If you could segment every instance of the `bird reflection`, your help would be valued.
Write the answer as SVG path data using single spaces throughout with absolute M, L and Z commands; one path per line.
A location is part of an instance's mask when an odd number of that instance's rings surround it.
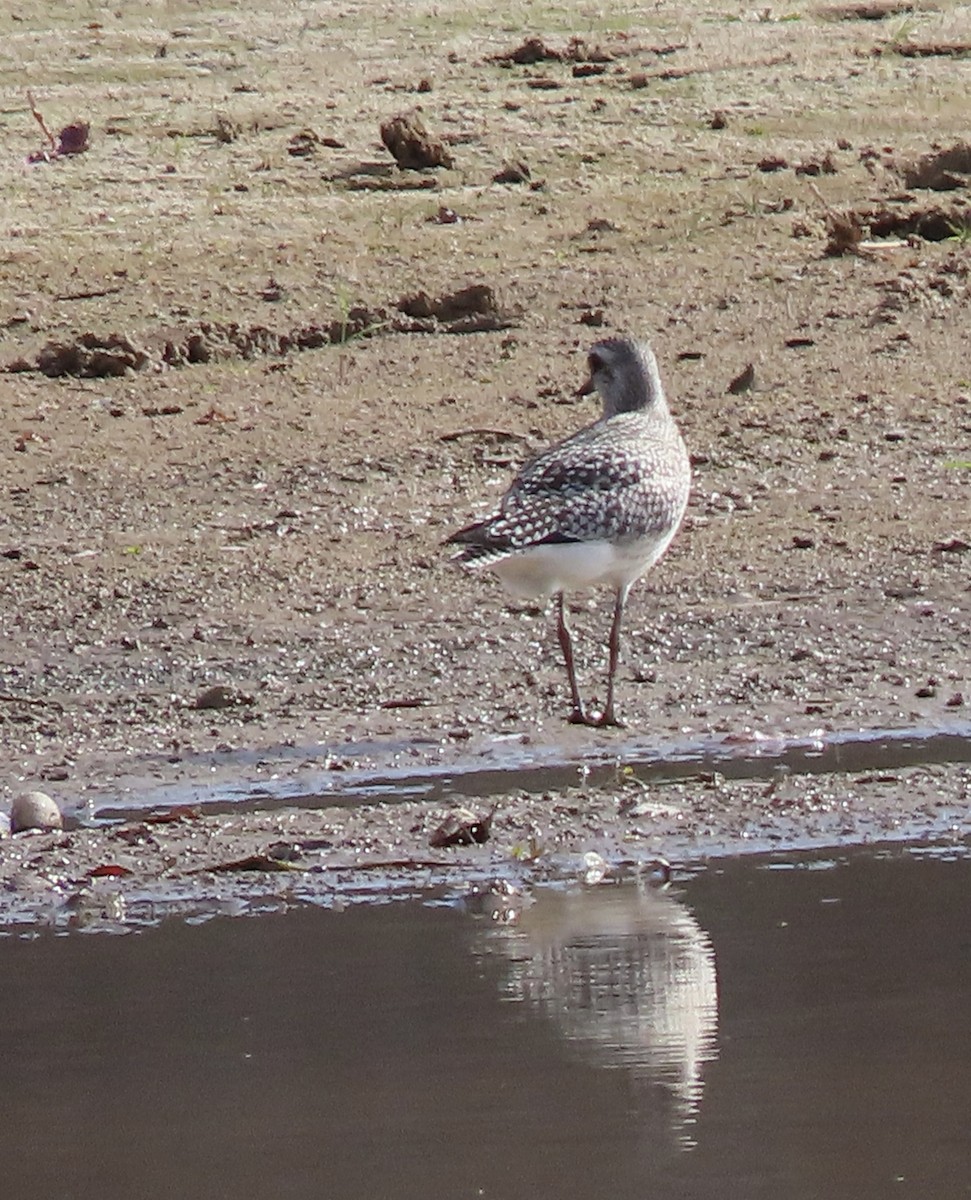
M 565 891 L 544 888 L 507 923 L 490 927 L 486 937 L 485 952 L 500 954 L 509 962 L 503 990 L 509 999 L 523 1002 L 555 1023 L 562 1035 L 598 1066 L 625 1068 L 636 1079 L 663 1085 L 674 1099 L 673 1134 L 683 1148 L 695 1145 L 690 1132 L 702 1100 L 704 1064 L 716 1058 L 717 985 L 714 953 L 707 935 L 687 908 L 666 892 L 652 886 L 627 884 Z

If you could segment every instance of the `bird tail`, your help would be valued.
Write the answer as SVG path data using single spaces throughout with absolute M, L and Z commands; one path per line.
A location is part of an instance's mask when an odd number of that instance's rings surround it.
M 482 566 L 502 558 L 508 554 L 509 548 L 505 542 L 500 542 L 490 531 L 491 522 L 486 521 L 471 524 L 453 533 L 444 541 L 443 545 L 460 547 L 452 560 L 468 566 Z

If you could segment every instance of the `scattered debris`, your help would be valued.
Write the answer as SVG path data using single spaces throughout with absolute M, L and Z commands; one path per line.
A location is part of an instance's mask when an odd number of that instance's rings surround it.
M 464 219 L 455 210 L 445 206 L 440 206 L 436 212 L 427 218 L 428 223 L 447 225 L 456 224 Z
M 286 298 L 286 291 L 273 276 L 270 276 L 265 286 L 260 290 L 259 295 L 261 299 L 267 302 L 276 303 Z
M 218 425 L 235 422 L 239 418 L 234 414 L 230 414 L 214 406 L 210 406 L 208 410 L 194 421 L 195 425 Z
M 937 10 L 938 5 L 922 0 L 859 0 L 859 2 L 840 4 L 829 4 L 818 7 L 815 11 L 817 15 L 825 19 L 849 21 L 853 20 L 876 21 L 892 16 L 903 15 L 917 11 L 924 12 Z
M 952 239 L 957 240 L 971 232 L 971 206 L 957 203 L 952 206 L 933 205 L 929 207 L 917 205 L 856 209 L 856 218 L 869 229 L 870 237 L 880 239 L 894 238 L 903 239 L 919 238 L 927 241 L 940 242 Z
M 521 159 L 516 161 L 504 163 L 502 168 L 492 176 L 492 182 L 503 184 L 528 184 L 531 180 L 531 172 L 527 163 Z
M 212 129 L 212 135 L 219 144 L 230 144 L 236 141 L 243 134 L 243 126 L 225 114 L 218 114 Z
M 200 693 L 193 702 L 191 707 L 200 710 L 214 710 L 251 705 L 255 704 L 255 699 L 251 694 L 243 692 L 234 687 L 220 684 L 211 686 Z
M 113 863 L 109 864 L 103 864 L 91 869 L 88 873 L 88 878 L 119 878 L 129 876 L 134 873 L 131 869 L 119 864 Z
M 596 236 L 607 233 L 617 233 L 621 232 L 621 228 L 606 218 L 599 217 L 588 220 L 586 227 L 577 237 L 592 236 Z
M 971 186 L 971 142 L 957 142 L 948 148 L 934 150 L 921 156 L 915 161 L 903 164 L 898 168 L 903 177 L 906 187 L 942 191 L 955 190 Z
M 449 815 L 446 819 L 429 837 L 429 845 L 433 848 L 440 849 L 455 846 L 466 846 L 476 844 L 483 844 L 488 841 L 491 835 L 491 824 L 499 805 L 498 800 L 489 813 L 483 817 L 478 816 L 466 808 L 460 808 Z
M 218 873 L 229 872 L 269 872 L 306 871 L 307 867 L 289 860 L 281 855 L 272 855 L 268 853 L 258 853 L 236 860 L 212 865 L 200 868 L 190 873 L 194 874 L 210 872 Z
M 584 39 L 572 35 L 564 49 L 559 50 L 549 46 L 538 36 L 530 36 L 514 49 L 490 56 L 485 61 L 504 67 L 511 67 L 515 65 L 533 65 L 543 62 L 564 62 L 602 67 L 600 71 L 589 71 L 584 74 L 600 74 L 615 58 L 614 54 L 598 45 L 588 46 Z
M 522 885 L 502 878 L 497 878 L 484 883 L 475 883 L 470 886 L 464 898 L 465 906 L 470 913 L 483 917 L 498 924 L 511 924 L 517 921 L 524 907 L 533 901 Z
M 837 169 L 831 153 L 827 153 L 817 158 L 807 159 L 794 165 L 793 172 L 797 175 L 816 177 L 822 175 L 831 175 L 836 173 Z
M 931 552 L 940 554 L 947 553 L 963 553 L 971 550 L 971 544 L 962 538 L 955 536 L 941 541 L 935 542 L 931 548 Z
M 58 135 L 56 153 L 61 156 L 74 155 L 86 152 L 89 148 L 90 125 L 86 122 L 80 121 L 68 125 L 62 128 Z
M 559 62 L 563 60 L 563 52 L 547 46 L 539 36 L 529 36 L 520 45 L 512 50 L 489 56 L 486 61 L 505 67 L 511 67 L 515 65 L 533 65 L 540 62 Z
M 754 363 L 749 362 L 737 376 L 732 379 L 727 388 L 728 394 L 735 395 L 739 395 L 748 391 L 753 387 L 755 380 L 755 372 Z
M 831 210 L 827 214 L 827 227 L 828 237 L 823 254 L 828 257 L 837 257 L 850 253 L 859 253 L 863 237 L 863 229 L 857 216 L 854 212 L 839 213 Z
M 73 376 L 87 378 L 99 378 L 123 376 L 129 372 L 142 370 L 150 360 L 146 351 L 124 335 L 113 333 L 103 336 L 86 331 L 71 342 L 49 342 L 37 355 L 35 370 L 49 377 Z
M 594 851 L 588 851 L 583 855 L 582 866 L 580 873 L 581 882 L 589 886 L 597 886 L 605 880 L 610 871 L 610 866 L 602 855 Z
M 61 157 L 76 155 L 89 150 L 90 125 L 83 121 L 72 122 L 62 128 L 56 138 L 51 132 L 36 105 L 32 93 L 28 90 L 27 98 L 32 114 L 39 125 L 48 143 L 47 148 L 30 154 L 27 159 L 28 163 L 48 162 Z
M 327 324 L 310 324 L 279 333 L 262 325 L 243 326 L 236 323 L 202 322 L 184 331 L 158 333 L 139 346 L 123 335 L 84 333 L 67 343 L 49 343 L 32 359 L 18 357 L 0 368 L 9 373 L 40 372 L 51 377 L 68 376 L 91 378 L 118 376 L 148 368 L 158 369 L 241 359 L 249 360 L 263 356 L 277 356 L 334 345 L 344 345 L 353 340 L 382 333 L 444 332 L 461 333 L 501 330 L 517 325 L 520 313 L 501 309 L 490 286 L 477 283 L 433 300 L 424 292 L 400 298 L 395 311 L 356 304 Z M 200 424 L 237 420 L 214 407 L 197 419 Z M 161 408 L 149 415 L 169 415 Z M 272 299 L 272 291 L 262 297 Z
M 971 54 L 971 42 L 913 43 L 896 41 L 885 46 L 874 48 L 873 54 L 878 57 L 884 54 L 896 54 L 902 57 L 909 58 L 942 57 L 964 57 Z
M 287 153 L 293 157 L 309 157 L 315 154 L 321 143 L 320 137 L 312 130 L 308 128 L 299 131 L 291 136 L 287 145 Z
M 726 128 L 728 124 L 728 117 L 724 110 L 715 110 L 712 114 L 709 120 L 709 128 L 713 130 L 721 130 Z
M 144 818 L 145 824 L 157 824 L 162 825 L 182 823 L 188 821 L 193 821 L 201 819 L 201 813 L 199 809 L 186 805 L 177 805 L 171 808 L 155 812 L 148 813 Z
M 492 331 L 512 327 L 518 315 L 501 309 L 493 288 L 486 284 L 471 284 L 452 293 L 433 298 L 423 291 L 401 297 L 397 306 L 401 312 L 419 324 L 410 330 L 414 332 L 435 332 L 443 326 L 451 333 Z
M 668 68 L 655 71 L 632 74 L 629 79 L 632 88 L 646 88 L 651 81 L 674 81 L 702 74 L 712 74 L 736 70 L 756 70 L 789 64 L 793 61 L 792 54 L 788 53 L 755 59 L 746 59 L 735 61 L 727 61 L 680 68 Z M 673 47 L 678 50 L 683 47 Z
M 450 168 L 454 166 L 454 158 L 442 140 L 429 132 L 418 114 L 414 113 L 399 114 L 382 123 L 380 131 L 382 141 L 401 169 Z
M 349 191 L 372 192 L 396 192 L 422 190 L 437 190 L 440 186 L 437 178 L 425 176 L 393 176 L 385 177 L 366 175 L 352 175 L 344 178 L 344 185 Z

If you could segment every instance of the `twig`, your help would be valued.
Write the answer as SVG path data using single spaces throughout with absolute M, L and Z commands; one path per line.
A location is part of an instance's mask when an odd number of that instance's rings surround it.
M 870 257 L 874 254 L 869 244 L 863 243 L 863 231 L 859 220 L 854 212 L 842 213 L 835 210 L 826 200 L 817 186 L 810 181 L 808 187 L 825 210 L 829 226 L 829 240 L 825 249 L 826 254 L 832 256 L 840 256 L 847 253 L 854 254 L 860 257 Z
M 792 54 L 786 53 L 765 58 L 696 66 L 688 66 L 681 68 L 672 68 L 645 72 L 644 76 L 647 80 L 674 81 L 696 75 L 729 71 L 770 67 L 787 64 L 792 61 Z
M 76 301 L 103 297 L 119 293 L 123 290 L 119 285 L 107 288 L 71 293 L 58 294 L 52 298 L 56 301 L 61 302 Z
M 40 127 L 49 144 L 52 151 L 57 152 L 57 143 L 55 138 L 51 133 L 42 115 L 37 108 L 32 92 L 28 90 L 26 94 L 33 115 Z
M 475 427 L 446 432 L 439 435 L 439 440 L 446 443 L 456 441 L 468 437 L 491 437 L 501 441 L 514 441 L 525 442 L 529 440 L 525 435 L 496 428 Z

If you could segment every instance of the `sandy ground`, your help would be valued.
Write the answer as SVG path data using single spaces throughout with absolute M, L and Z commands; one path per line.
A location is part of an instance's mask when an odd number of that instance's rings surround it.
M 825 738 L 855 729 L 968 729 L 971 506 L 971 217 L 966 104 L 971 82 L 967 4 L 778 10 L 697 3 L 643 7 L 311 4 L 72 7 L 69 14 L 26 0 L 0 14 L 0 120 L 7 158 L 0 198 L 4 287 L 0 296 L 0 582 L 0 720 L 7 795 L 40 786 L 81 820 L 109 801 L 141 809 L 220 781 L 251 800 L 249 815 L 184 821 L 200 846 L 232 826 L 255 852 L 283 835 L 259 801 L 332 771 L 400 772 L 501 761 L 504 746 L 600 762 L 638 745 Z M 574 397 L 590 342 L 618 329 L 651 339 L 692 455 L 696 482 L 684 529 L 666 559 L 631 595 L 618 697 L 627 731 L 587 731 L 565 726 L 566 692 L 550 616 L 509 604 L 496 583 L 451 566 L 441 539 L 491 503 L 527 454 L 594 418 L 595 403 Z M 967 768 L 945 766 L 866 789 L 859 806 L 885 829 L 967 802 Z M 499 780 L 505 847 L 565 837 L 553 808 L 587 810 L 559 794 L 509 807 L 519 783 Z M 773 811 L 747 808 L 764 782 L 683 797 L 698 828 L 728 839 Z M 452 166 L 400 171 L 380 139 L 381 122 L 416 109 Z M 46 874 L 62 882 L 117 858 L 106 831 L 35 835 L 66 863 Z M 602 695 L 608 597 L 576 598 L 584 688 Z M 398 816 L 373 818 L 384 856 L 417 857 L 442 809 L 401 817 L 416 840 L 394 851 Z M 608 788 L 591 849 L 624 845 L 629 821 Z M 350 852 L 352 835 L 321 810 L 302 831 Z M 30 854 L 6 842 L 7 890 L 29 887 Z M 84 153 L 59 154 L 58 131 L 77 121 L 91 126 Z M 180 822 L 151 834 L 176 864 Z M 655 814 L 649 853 L 676 832 Z M 924 157 L 959 147 L 931 170 Z

